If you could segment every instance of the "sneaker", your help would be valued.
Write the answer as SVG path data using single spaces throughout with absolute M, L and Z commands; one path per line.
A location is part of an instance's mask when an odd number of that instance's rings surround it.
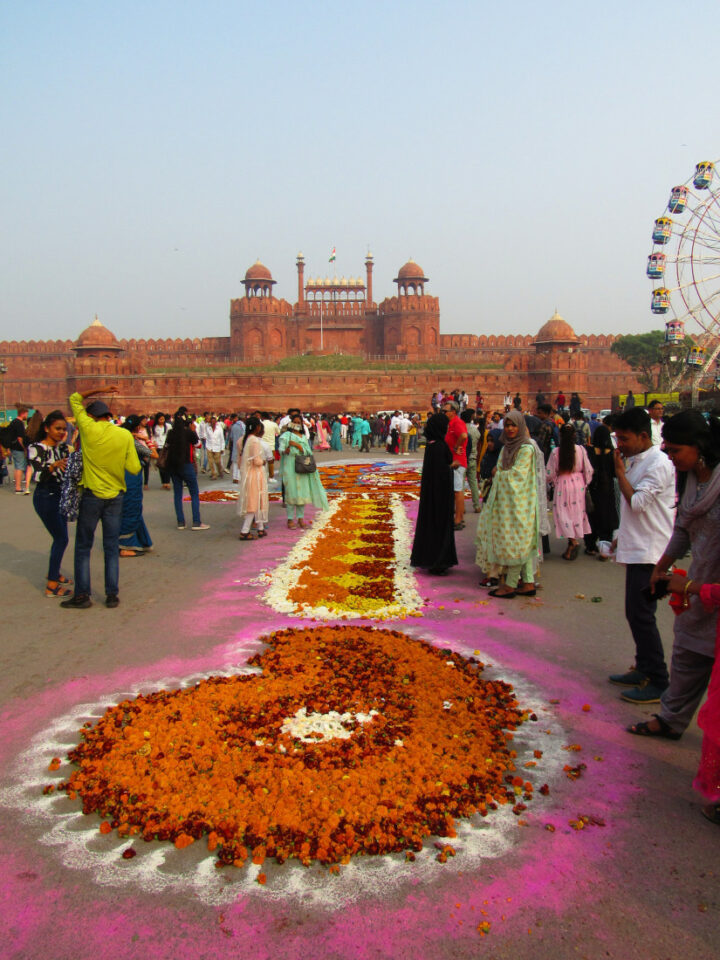
M 202 523 L 198 525 L 193 525 L 191 529 L 194 531 L 199 530 L 206 530 L 210 528 L 210 526 L 206 524 Z
M 613 674 L 608 677 L 609 682 L 619 686 L 636 687 L 640 686 L 647 680 L 646 676 L 636 669 L 633 669 L 623 674 Z
M 107 595 L 106 598 L 105 604 L 107 608 L 116 608 L 119 604 L 119 598 L 117 594 L 113 595 Z
M 61 601 L 60 606 L 64 608 L 85 609 L 92 606 L 92 601 L 88 595 L 74 595 L 68 599 Z
M 655 703 L 659 703 L 664 690 L 652 684 L 646 680 L 643 684 L 636 687 L 621 694 L 621 699 L 627 702 L 642 705 Z
M 178 524 L 177 527 L 178 530 L 185 530 L 186 528 L 185 522 L 181 524 Z

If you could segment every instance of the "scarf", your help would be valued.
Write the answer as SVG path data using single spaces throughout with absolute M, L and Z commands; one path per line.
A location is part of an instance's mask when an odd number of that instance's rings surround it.
M 688 471 L 685 490 L 678 511 L 678 525 L 686 529 L 688 524 L 706 514 L 720 496 L 720 463 L 714 469 L 703 494 L 700 499 L 696 500 L 698 483 L 697 477 L 693 470 Z
M 512 410 L 505 414 L 505 422 L 509 422 L 515 424 L 518 428 L 518 432 L 516 436 L 513 440 L 508 440 L 505 431 L 503 435 L 504 444 L 499 463 L 500 468 L 504 470 L 512 468 L 521 446 L 532 443 L 529 433 L 523 414 L 518 410 Z

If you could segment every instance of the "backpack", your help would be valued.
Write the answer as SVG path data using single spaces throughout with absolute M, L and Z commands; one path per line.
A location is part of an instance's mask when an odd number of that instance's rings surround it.
M 0 445 L 6 449 L 11 449 L 12 445 L 16 439 L 15 430 L 12 423 L 0 428 Z
M 586 444 L 588 435 L 585 429 L 586 425 L 585 421 L 575 421 L 574 425 L 575 427 L 575 435 L 576 445 L 581 446 L 585 446 Z

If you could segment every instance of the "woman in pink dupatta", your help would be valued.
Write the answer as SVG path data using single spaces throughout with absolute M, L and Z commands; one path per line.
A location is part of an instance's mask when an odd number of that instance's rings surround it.
M 692 786 L 711 802 L 702 809 L 703 815 L 713 823 L 720 825 L 720 619 L 716 636 L 715 660 L 708 689 L 708 696 L 698 715 L 698 723 L 704 734 L 702 743 L 700 765 Z M 673 574 L 669 579 L 669 590 L 687 598 L 691 594 L 699 595 L 702 604 L 707 610 L 720 608 L 720 583 L 700 583 L 678 574 Z
M 316 449 L 321 450 L 330 450 L 330 444 L 328 440 L 328 432 L 329 428 L 326 420 L 319 416 L 316 420 Z

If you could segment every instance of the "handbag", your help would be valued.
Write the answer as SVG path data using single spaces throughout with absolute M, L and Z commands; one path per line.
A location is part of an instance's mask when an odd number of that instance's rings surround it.
M 158 469 L 162 470 L 166 470 L 168 466 L 169 453 L 169 449 L 167 443 L 158 452 L 158 456 L 156 462 Z
M 79 488 L 83 471 L 83 459 L 82 450 L 79 449 L 70 453 L 62 481 L 60 493 L 59 512 L 67 521 L 74 521 L 78 518 L 81 493 Z
M 316 472 L 317 466 L 315 459 L 311 454 L 307 455 L 302 454 L 295 457 L 295 474 L 310 474 Z

